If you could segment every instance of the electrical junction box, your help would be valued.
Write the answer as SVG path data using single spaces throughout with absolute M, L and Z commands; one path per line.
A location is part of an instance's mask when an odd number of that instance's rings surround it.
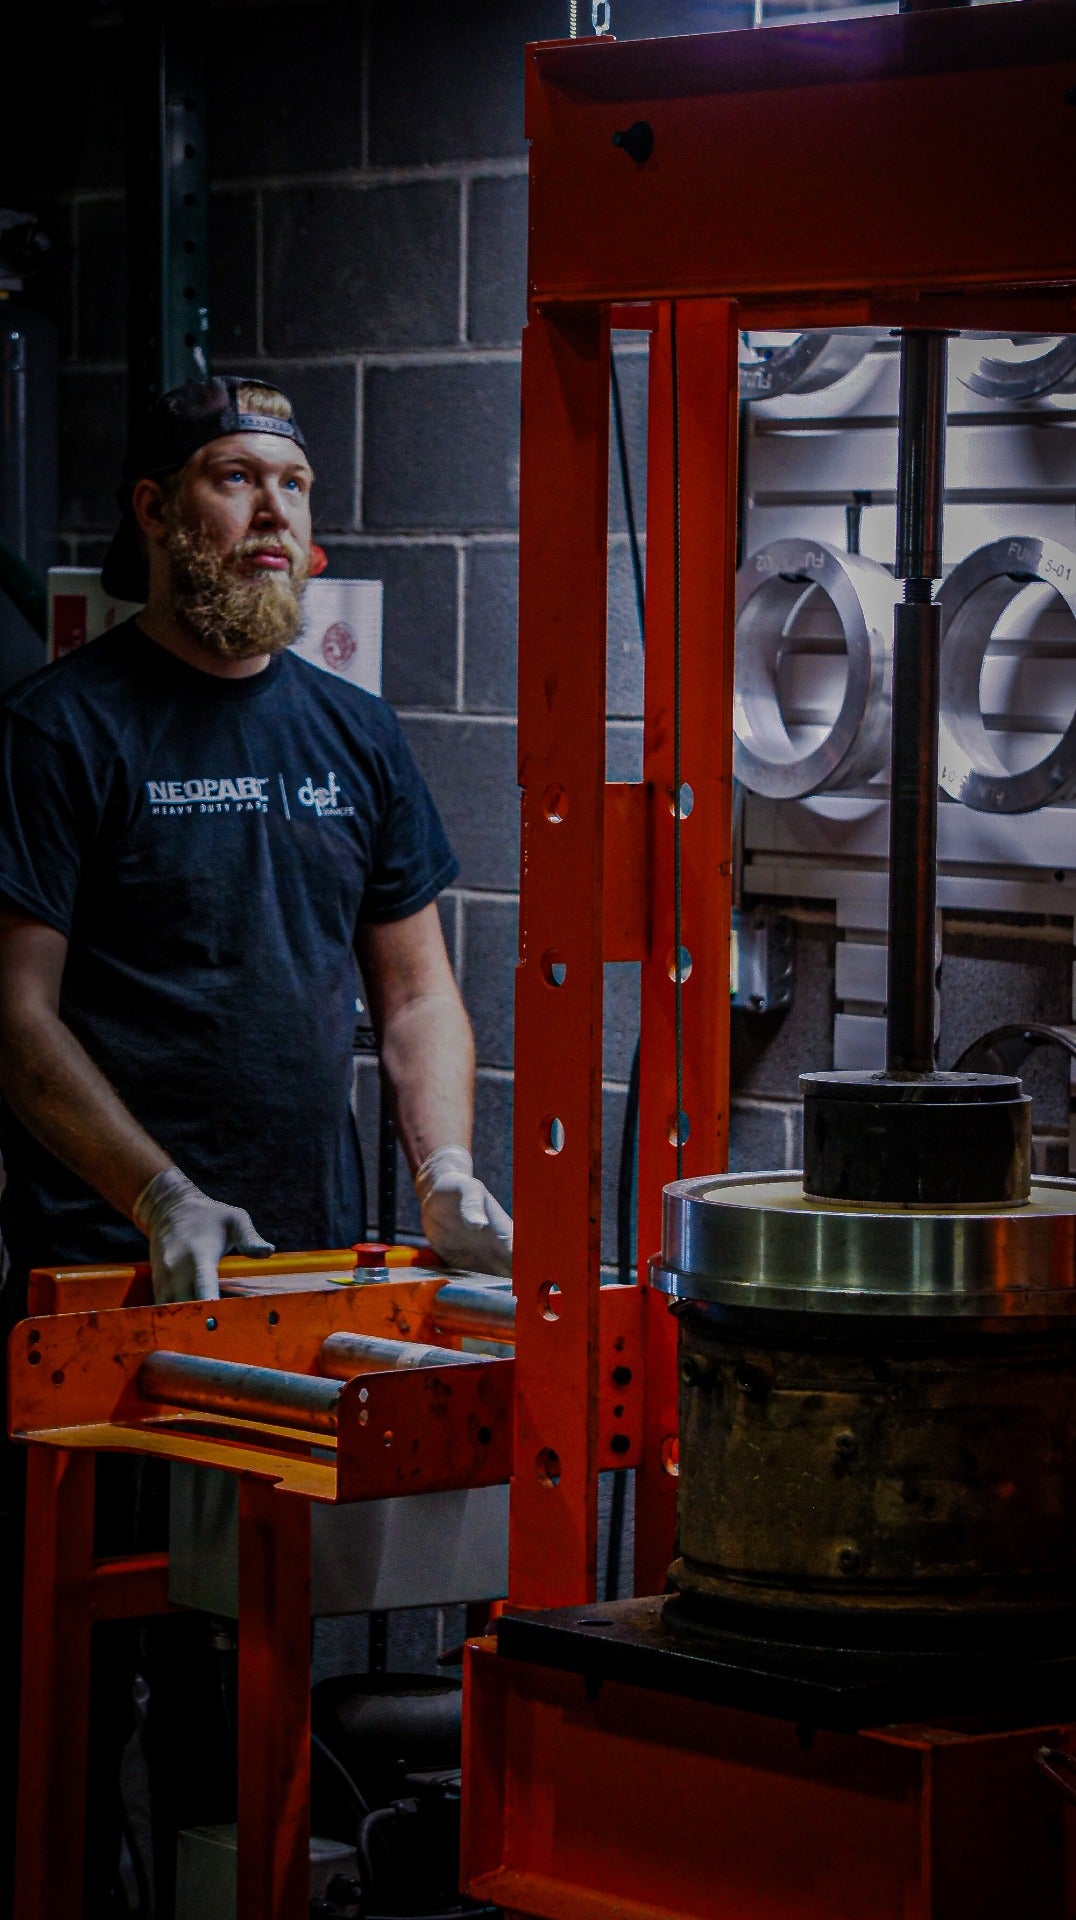
M 377 580 L 320 578 L 309 581 L 303 597 L 304 622 L 292 650 L 325 671 L 380 695 L 383 621 L 383 583 Z M 99 569 L 58 567 L 49 570 L 47 656 L 50 662 L 65 656 L 90 640 L 109 631 L 141 610 L 138 604 L 115 599 L 103 591 Z
M 236 1828 L 234 1824 L 191 1828 L 179 1833 L 177 1857 L 176 1920 L 235 1920 L 237 1896 L 237 1851 Z M 358 1870 L 355 1849 L 340 1841 L 312 1836 L 310 1843 L 310 1900 L 323 1899 L 330 1881 L 336 1874 L 354 1878 Z

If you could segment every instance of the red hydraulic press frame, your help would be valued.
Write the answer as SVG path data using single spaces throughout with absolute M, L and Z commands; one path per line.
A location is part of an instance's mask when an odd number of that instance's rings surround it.
M 668 1180 L 726 1165 L 738 332 L 742 329 L 860 327 L 1063 333 L 1076 331 L 1076 243 L 1068 200 L 1076 139 L 1076 9 L 1050 0 L 656 41 L 550 43 L 528 49 L 529 311 L 523 354 L 520 551 L 519 781 L 522 789 L 521 898 L 515 1073 L 516 1419 L 509 1588 L 514 1606 L 574 1605 L 596 1597 L 597 1473 L 613 1447 L 636 1472 L 636 1591 L 660 1592 L 673 1548 L 676 1419 L 673 1327 L 664 1300 L 646 1292 L 646 1257 L 659 1247 L 661 1190 Z M 749 1823 L 761 1859 L 754 1880 L 737 1865 L 721 1891 L 673 1870 L 687 1843 L 681 1818 L 667 1849 L 655 1846 L 642 1780 L 658 1767 L 662 1810 L 676 1797 L 711 1834 L 716 1799 L 738 1809 L 720 1827 L 734 1853 L 744 1797 L 699 1757 L 724 1741 L 718 1710 L 663 1699 L 657 1721 L 639 1697 L 599 1739 L 600 1709 L 577 1682 L 501 1659 L 482 1641 L 468 1649 L 465 1859 L 471 1889 L 517 1913 L 552 1917 L 877 1913 L 827 1881 L 799 1907 L 765 1893 L 767 1821 Z M 604 1433 L 598 1391 L 611 1360 L 597 1340 L 601 1197 L 603 962 L 642 962 L 638 1236 L 646 1347 L 640 1430 Z M 609 334 L 622 325 L 648 329 L 650 345 L 644 761 L 640 784 L 605 780 Z M 927 1816 L 893 1838 L 894 1915 L 959 1914 L 938 1891 Z M 806 1823 L 845 1808 L 837 1789 L 883 1763 L 849 1735 L 860 1760 L 837 1759 Z M 730 1749 L 790 1784 L 795 1773 L 778 1721 L 772 1739 L 728 1735 Z M 994 1851 L 979 1876 L 991 1915 L 1007 1876 Z M 925 1797 L 936 1736 L 908 1736 Z M 610 1842 L 615 1778 L 623 1786 L 625 1819 Z M 589 1851 L 580 1808 L 597 1773 Z M 576 1742 L 592 1774 L 563 1764 Z M 976 1743 L 967 1778 L 991 1769 Z

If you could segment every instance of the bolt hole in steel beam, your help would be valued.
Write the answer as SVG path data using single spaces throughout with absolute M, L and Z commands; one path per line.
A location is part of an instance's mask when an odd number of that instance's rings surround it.
M 552 784 L 545 791 L 542 804 L 547 820 L 553 824 L 560 824 L 566 819 L 568 810 L 568 794 L 560 785 Z
M 1076 336 L 1015 335 L 1002 338 L 966 333 L 950 343 L 950 356 L 956 376 L 970 390 L 989 399 L 1022 403 L 1056 393 L 1076 392 Z M 990 349 L 985 351 L 983 341 L 989 339 Z
M 673 981 L 677 980 L 678 971 L 681 984 L 686 982 L 691 976 L 693 965 L 692 955 L 685 945 L 679 948 L 679 970 L 677 966 L 677 955 L 675 951 L 671 952 L 668 956 L 666 964 L 668 976 Z
M 1073 697 L 1073 655 L 1076 651 L 1076 554 L 1054 541 L 1021 535 L 991 542 L 968 555 L 944 580 L 939 595 L 941 626 L 939 781 L 943 790 L 976 812 L 1017 814 L 1076 797 L 1076 708 Z
M 551 1322 L 556 1322 L 560 1317 L 560 1310 L 559 1303 L 561 1295 L 561 1288 L 556 1283 L 546 1283 L 539 1290 L 539 1305 L 544 1319 Z
M 543 1148 L 546 1154 L 553 1156 L 561 1154 L 565 1143 L 565 1130 L 562 1122 L 556 1115 L 544 1118 L 541 1124 L 541 1136 Z
M 867 782 L 885 766 L 890 742 L 892 691 L 892 627 L 897 585 L 887 569 L 863 557 L 843 553 L 822 541 L 793 538 L 772 541 L 752 554 L 738 570 L 734 710 L 734 771 L 745 788 L 773 799 L 795 799 Z
M 660 1460 L 663 1471 L 669 1476 L 675 1478 L 679 1476 L 679 1437 L 674 1435 L 664 1437 L 660 1446 Z
M 541 1448 L 536 1457 L 536 1474 L 541 1485 L 552 1488 L 559 1484 L 561 1476 L 561 1462 L 558 1454 L 552 1448 Z
M 669 813 L 674 818 L 678 818 L 682 821 L 687 819 L 693 811 L 695 798 L 693 789 L 689 783 L 685 782 L 680 785 L 678 801 L 676 795 L 670 792 L 669 799 Z
M 686 1144 L 690 1136 L 690 1120 L 687 1114 L 681 1110 L 678 1133 L 676 1117 L 671 1115 L 667 1123 L 667 1138 L 670 1145 Z
M 551 986 L 557 988 L 563 985 L 566 978 L 567 968 L 563 955 L 559 950 L 551 949 L 542 954 L 541 967 L 544 979 Z

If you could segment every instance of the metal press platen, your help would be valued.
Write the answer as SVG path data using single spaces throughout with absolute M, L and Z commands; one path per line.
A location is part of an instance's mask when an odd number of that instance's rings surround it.
M 651 1265 L 651 1285 L 678 1299 L 725 1308 L 863 1317 L 886 1316 L 915 1321 L 977 1321 L 1017 1327 L 1032 1317 L 1071 1318 L 1076 1312 L 1076 1183 L 1049 1179 L 1032 1180 L 1029 1200 L 1019 1205 L 924 1209 L 861 1206 L 807 1197 L 798 1170 L 695 1178 L 670 1184 L 664 1191 L 662 1256 Z

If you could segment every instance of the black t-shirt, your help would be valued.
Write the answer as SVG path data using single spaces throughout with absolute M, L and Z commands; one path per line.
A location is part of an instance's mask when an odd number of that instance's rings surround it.
M 349 1101 L 358 981 L 352 945 L 357 924 L 397 921 L 426 907 L 459 871 L 434 806 L 392 710 L 381 700 L 286 653 L 249 678 L 225 679 L 191 668 L 147 638 L 133 621 L 16 686 L 0 710 L 0 899 L 68 936 L 60 1014 L 136 1117 L 194 1181 L 212 1196 L 246 1207 L 260 1231 L 283 1250 L 348 1244 L 363 1235 L 361 1172 Z M 0 1108 L 0 1144 L 6 1171 L 0 1226 L 16 1274 L 35 1264 L 144 1256 L 146 1242 L 127 1221 L 41 1147 L 6 1108 Z

